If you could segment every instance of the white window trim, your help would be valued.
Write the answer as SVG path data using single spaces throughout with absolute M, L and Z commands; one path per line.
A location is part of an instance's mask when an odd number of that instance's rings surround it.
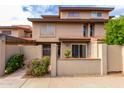
M 71 43 L 71 52 L 72 50 L 72 45 L 86 45 L 86 59 L 88 57 L 87 48 L 88 50 L 87 45 L 86 43 Z M 71 55 L 72 57 L 72 52 Z M 78 58 L 80 58 L 79 56 Z

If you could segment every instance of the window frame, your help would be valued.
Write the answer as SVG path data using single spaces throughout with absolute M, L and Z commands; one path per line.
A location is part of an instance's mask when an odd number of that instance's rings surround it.
M 2 30 L 1 33 L 6 35 L 10 35 L 8 36 L 12 35 L 12 31 L 10 30 Z M 3 32 L 11 32 L 8 34 Z
M 91 12 L 91 17 L 96 18 L 102 17 L 103 15 L 103 13 L 101 12 Z M 99 13 L 101 13 L 101 16 L 98 16 Z
M 86 37 L 88 36 L 88 25 L 84 24 L 83 26 L 82 33 L 83 31 L 83 36 Z M 85 32 L 84 30 L 84 25 L 86 28 Z
M 95 33 L 95 24 L 90 24 L 90 36 L 93 37 L 94 37 Z M 93 29 L 92 27 L 93 30 L 91 30 L 91 26 L 93 26 Z M 92 35 L 91 33 L 92 31 Z
M 50 37 L 55 37 L 56 35 L 56 29 L 55 24 L 42 24 L 42 27 L 41 25 L 39 31 L 40 29 L 40 37 L 48 38 L 47 37 L 49 38 Z M 52 25 L 54 30 L 52 31 L 54 31 L 53 34 L 42 34 L 45 32 L 42 32 L 48 30 L 48 26 L 51 26 Z
M 80 15 L 80 13 L 78 12 L 68 12 L 68 17 L 79 17 Z
M 51 56 L 51 44 L 43 44 L 42 48 L 43 47 L 42 55 L 45 56 Z M 48 54 L 44 52 L 48 52 L 49 50 L 49 54 Z M 46 46 L 47 46 L 47 47 L 46 48 Z
M 72 46 L 74 45 L 78 45 L 78 51 L 80 50 L 79 46 L 81 45 L 85 45 L 86 47 L 86 57 L 84 58 L 87 58 L 88 54 L 87 56 L 88 53 L 87 52 L 88 46 L 87 48 L 87 43 L 71 43 L 71 52 L 72 50 Z M 81 57 L 80 56 L 80 52 L 79 51 L 78 56 L 77 58 L 83 58 Z M 72 52 L 71 55 L 72 57 Z

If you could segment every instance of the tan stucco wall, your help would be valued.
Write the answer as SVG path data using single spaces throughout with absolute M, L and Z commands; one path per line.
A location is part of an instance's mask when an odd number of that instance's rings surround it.
M 25 33 L 24 30 L 19 29 L 19 30 L 6 29 L 0 29 L 0 33 L 2 33 L 2 31 L 11 31 L 11 36 L 18 37 L 25 37 Z
M 106 75 L 108 70 L 107 67 L 107 45 L 105 44 L 98 44 L 98 58 L 101 59 L 101 75 Z
M 105 34 L 104 23 L 96 23 L 95 26 L 95 36 L 98 37 L 105 37 Z
M 107 49 L 108 57 L 108 61 L 107 59 L 108 63 L 108 67 L 106 68 L 108 68 L 108 72 L 118 71 L 122 71 L 122 46 L 116 45 L 109 45 L 107 46 L 108 50 Z
M 92 19 L 93 17 L 91 15 L 92 12 L 102 12 L 103 14 L 103 16 L 101 17 L 96 18 L 99 19 L 109 19 L 109 17 L 108 12 L 104 11 L 78 11 L 80 15 L 78 16 L 80 17 L 69 17 L 68 14 L 69 11 L 64 11 L 60 12 L 60 18 L 63 19 L 73 19 L 71 18 L 75 19 L 79 18 L 77 19 Z
M 6 45 L 5 48 L 5 57 L 6 63 L 8 59 L 12 56 L 16 54 L 21 54 L 19 53 L 24 54 L 25 60 L 29 60 L 37 58 L 42 58 L 42 46 L 41 45 L 35 46 L 30 46 L 32 45 L 28 46 L 24 46 L 12 45 Z
M 89 57 L 94 58 L 98 58 L 98 45 L 97 41 L 91 41 L 90 44 L 90 48 L 89 49 L 91 54 L 88 55 L 92 55 Z
M 77 59 L 73 60 L 70 59 L 66 60 L 58 60 L 57 63 L 57 75 L 60 76 L 66 76 L 81 75 L 86 75 L 84 74 L 89 75 L 100 75 L 101 71 L 101 64 L 100 59 L 88 60 L 89 59 L 85 60 L 86 59 L 82 60 L 75 60 Z
M 5 71 L 5 41 L 4 40 L 0 40 L 0 76 L 4 75 Z
M 5 55 L 6 63 L 10 57 L 16 54 L 22 53 L 22 51 L 20 47 L 21 46 L 13 45 L 6 45 L 5 48 Z
M 29 60 L 37 58 L 42 58 L 42 46 L 40 45 L 36 46 L 22 46 L 23 53 L 25 58 L 25 60 Z
M 51 59 L 50 57 L 51 65 L 51 76 L 54 77 L 57 75 L 57 45 L 55 44 L 51 44 Z
M 68 23 L 53 23 L 55 26 L 55 36 L 51 37 L 44 37 L 46 36 L 42 37 L 40 36 L 40 32 L 41 32 L 44 25 L 42 24 L 53 24 L 51 23 L 33 23 L 33 39 L 41 42 L 55 42 L 60 41 L 57 39 L 62 38 L 78 38 L 83 37 L 83 23 L 75 23 L 77 24 L 71 23 L 66 24 Z M 99 23 L 101 24 L 96 23 L 95 26 L 95 35 L 96 37 L 100 37 L 104 35 L 104 24 Z

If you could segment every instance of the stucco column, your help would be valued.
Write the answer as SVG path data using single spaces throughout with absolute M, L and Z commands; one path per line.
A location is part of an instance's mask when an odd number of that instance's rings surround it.
M 0 76 L 4 75 L 5 71 L 5 40 L 0 40 Z
M 91 58 L 98 58 L 98 46 L 97 41 L 93 41 L 89 42 L 91 43 Z
M 57 75 L 57 45 L 55 44 L 51 44 L 51 76 L 54 77 Z
M 38 45 L 39 47 L 40 52 L 38 52 L 39 54 L 39 58 L 42 58 L 43 56 L 43 45 Z
M 124 46 L 122 46 L 122 74 L 124 74 Z
M 88 23 L 88 37 L 90 37 L 90 23 Z
M 107 73 L 107 45 L 105 44 L 99 44 L 99 55 L 98 55 L 101 60 L 101 75 L 106 75 Z

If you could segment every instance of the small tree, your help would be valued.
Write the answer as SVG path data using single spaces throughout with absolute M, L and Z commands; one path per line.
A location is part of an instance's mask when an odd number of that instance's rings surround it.
M 123 45 L 124 43 L 124 16 L 120 16 L 119 18 L 109 20 L 108 23 L 105 24 L 106 35 L 105 42 L 109 45 Z
M 67 49 L 64 55 L 65 55 L 66 58 L 70 58 L 71 56 L 71 50 L 69 49 Z

